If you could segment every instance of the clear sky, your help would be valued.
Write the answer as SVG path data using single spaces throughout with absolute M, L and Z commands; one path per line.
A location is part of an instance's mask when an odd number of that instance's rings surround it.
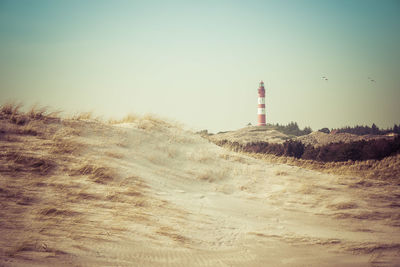
M 315 130 L 324 127 L 334 128 L 348 125 L 376 123 L 380 128 L 400 123 L 400 1 L 379 0 L 343 1 L 250 1 L 82 1 L 0 0 L 0 101 L 17 100 L 29 105 L 38 103 L 68 112 L 91 111 L 105 117 L 121 117 L 129 113 L 153 113 L 180 121 L 195 129 L 208 129 L 214 132 L 244 127 L 249 122 L 255 125 L 257 118 L 257 88 L 260 80 L 265 81 L 267 122 L 282 123 L 297 121 L 301 127 L 308 125 Z

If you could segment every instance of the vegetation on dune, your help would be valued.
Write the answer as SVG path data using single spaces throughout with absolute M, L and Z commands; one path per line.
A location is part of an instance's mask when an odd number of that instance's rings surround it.
M 55 258 L 69 253 L 69 246 L 61 241 L 63 233 L 68 233 L 67 240 L 81 244 L 84 235 L 88 240 L 100 240 L 98 231 L 100 227 L 111 236 L 131 225 L 133 220 L 146 224 L 152 217 L 148 214 L 154 202 L 158 206 L 167 207 L 168 203 L 147 195 L 148 185 L 138 177 L 129 176 L 115 168 L 111 160 L 123 158 L 125 154 L 121 148 L 114 145 L 116 139 L 107 139 L 107 137 L 124 131 L 93 119 L 91 113 L 83 113 L 74 117 L 64 118 L 51 113 L 47 109 L 35 106 L 29 109 L 22 109 L 22 104 L 8 103 L 0 107 L 0 190 L 0 201 L 2 205 L 0 212 L 2 230 L 0 242 L 0 256 L 13 258 L 12 262 L 29 256 L 29 262 L 34 262 L 33 255 Z M 101 216 L 107 216 L 107 220 L 103 220 Z M 99 140 L 110 143 L 105 144 Z M 126 210 L 130 212 L 128 217 Z
M 398 136 L 393 139 L 376 139 L 365 141 L 365 140 L 348 143 L 332 143 L 324 146 L 316 147 L 309 145 L 305 145 L 299 141 L 290 140 L 286 141 L 282 144 L 263 142 L 256 142 L 245 144 L 241 144 L 237 142 L 231 142 L 227 140 L 224 140 L 216 142 L 217 145 L 228 147 L 236 151 L 240 151 L 252 153 L 271 154 L 277 156 L 284 156 L 324 162 L 353 161 L 375 159 L 380 160 L 386 157 L 400 153 L 400 136 Z
M 260 127 L 252 131 L 257 131 L 276 130 L 289 136 L 287 140 L 283 143 L 273 143 L 264 141 L 250 142 L 244 143 L 225 139 L 211 140 L 218 145 L 227 147 L 235 151 L 260 154 L 266 154 L 283 157 L 290 157 L 307 160 L 313 160 L 319 162 L 337 162 L 352 161 L 381 160 L 386 157 L 397 155 L 400 151 L 400 137 L 395 135 L 400 134 L 400 126 L 395 124 L 392 128 L 384 129 L 380 129 L 373 123 L 371 127 L 367 126 L 346 127 L 338 129 L 323 128 L 318 131 L 328 134 L 334 134 L 328 136 L 335 136 L 336 133 L 348 133 L 358 135 L 383 135 L 392 133 L 394 136 L 386 138 L 375 138 L 372 136 L 361 141 L 359 137 L 357 141 L 345 141 L 339 140 L 324 144 L 308 144 L 303 141 L 297 140 L 293 137 L 308 135 L 313 131 L 310 127 L 305 127 L 302 131 L 296 122 L 292 122 L 286 125 L 274 124 L 269 124 L 265 127 Z M 198 132 L 203 136 L 208 137 L 207 132 Z
M 400 125 L 394 124 L 394 126 L 390 128 L 385 129 L 381 129 L 374 123 L 370 126 L 363 126 L 357 125 L 353 127 L 348 126 L 340 128 L 336 128 L 330 129 L 326 127 L 319 130 L 318 131 L 330 134 L 331 132 L 338 133 L 348 133 L 358 135 L 383 135 L 387 134 L 392 133 L 400 134 Z M 298 126 L 297 122 L 291 122 L 286 125 L 280 125 L 279 123 L 273 124 L 267 124 L 267 129 L 274 129 L 287 135 L 292 136 L 301 136 L 309 134 L 313 131 L 311 128 L 307 126 L 302 130 Z M 260 131 L 264 130 L 261 127 Z
M 400 137 L 398 136 L 393 139 L 380 139 L 364 140 L 347 143 L 333 143 L 320 147 L 306 146 L 303 154 L 301 158 L 305 159 L 309 159 L 326 162 L 335 161 L 342 161 L 353 160 L 351 161 L 374 159 L 380 160 L 386 157 L 394 155 L 400 152 Z
M 49 112 L 47 107 L 40 107 L 36 105 L 32 106 L 29 110 L 25 112 L 21 111 L 23 105 L 20 103 L 14 103 L 10 102 L 10 103 L 3 104 L 0 108 L 0 119 L 6 119 L 10 122 L 17 125 L 25 125 L 33 121 L 49 121 L 58 120 L 56 115 L 60 112 L 54 111 L 56 112 Z
M 112 119 L 108 120 L 108 123 L 113 124 L 130 123 L 134 123 L 140 129 L 148 131 L 155 130 L 159 130 L 165 128 L 171 128 L 173 127 L 178 128 L 182 128 L 182 125 L 181 125 L 177 122 L 164 118 L 162 118 L 154 114 L 146 114 L 142 116 L 137 115 L 133 114 L 128 114 L 128 115 L 124 117 L 121 119 Z
M 311 133 L 312 131 L 311 127 L 306 126 L 302 131 L 298 126 L 297 122 L 291 122 L 286 125 L 282 125 L 278 123 L 274 124 L 269 123 L 265 126 L 259 127 L 253 127 L 250 131 L 257 132 L 262 132 L 270 130 L 275 130 L 280 132 L 291 137 L 300 136 L 306 135 Z M 204 136 L 208 135 L 212 135 L 214 134 L 208 132 L 208 130 L 204 130 L 197 132 L 197 133 Z M 221 131 L 216 134 L 222 134 L 227 133 L 230 131 Z M 248 126 L 252 127 L 250 122 L 247 126 Z
M 16 175 L 22 173 L 33 173 L 41 175 L 45 175 L 51 172 L 56 166 L 53 160 L 49 158 L 42 156 L 32 155 L 28 153 L 20 151 L 11 151 L 3 150 L 0 154 L 0 162 L 3 164 L 0 168 L 0 173 L 4 173 L 10 175 Z
M 274 124 L 269 124 L 267 125 L 278 131 L 290 136 L 290 135 L 295 136 L 300 136 L 310 134 L 312 131 L 311 127 L 306 126 L 302 131 L 299 127 L 297 123 L 298 122 L 291 122 L 286 125 Z
M 71 171 L 71 175 L 73 176 L 80 175 L 84 175 L 88 176 L 91 180 L 97 183 L 105 184 L 108 182 L 112 181 L 116 174 L 111 168 L 105 166 L 92 164 L 90 163 L 85 163 L 77 169 Z
M 3 164 L 0 172 L 17 175 L 29 172 L 44 175 L 53 171 L 58 166 L 52 158 L 55 154 L 64 155 L 78 155 L 85 145 L 78 142 L 75 137 L 80 135 L 79 131 L 69 126 L 82 119 L 88 119 L 92 118 L 92 113 L 84 113 L 69 120 L 64 121 L 54 113 L 50 113 L 47 108 L 34 106 L 25 112 L 21 111 L 22 105 L 17 103 L 8 103 L 0 106 L 0 140 L 5 141 L 2 153 L 0 153 L 0 160 Z M 400 136 L 394 138 L 363 140 L 346 143 L 342 142 L 327 144 L 319 147 L 305 144 L 295 140 L 288 140 L 283 143 L 253 142 L 243 144 L 226 140 L 213 141 L 218 145 L 224 146 L 236 151 L 260 155 L 269 155 L 316 162 L 321 163 L 346 162 L 377 160 L 382 160 L 388 157 L 400 154 Z M 109 123 L 135 123 L 139 129 L 150 131 L 164 127 L 169 128 L 173 125 L 179 128 L 179 125 L 165 121 L 157 117 L 150 115 L 143 116 L 129 115 L 121 120 L 115 121 L 109 121 Z M 115 179 L 115 173 L 106 166 L 90 164 L 74 171 L 71 175 L 86 175 L 93 181 L 97 183 L 107 183 Z M 331 130 L 337 132 L 350 133 L 359 135 L 366 134 L 383 135 L 391 132 L 400 133 L 400 126 L 396 125 L 383 131 L 374 124 L 370 127 L 366 126 L 347 127 Z M 256 130 L 264 131 L 268 129 L 273 129 L 294 137 L 308 134 L 312 131 L 310 127 L 305 127 L 302 131 L 296 122 L 292 122 L 286 125 L 270 124 L 265 127 L 260 127 Z M 29 153 L 14 149 L 12 143 L 24 141 L 28 143 L 34 140 L 41 142 L 45 140 L 50 141 L 42 155 Z M 206 180 L 215 179 L 213 174 L 205 174 L 199 179 Z M 107 153 L 107 157 L 121 158 L 121 155 Z M 331 133 L 328 128 L 322 128 L 320 132 Z M 199 133 L 205 136 L 209 135 L 207 130 Z M 172 151 L 168 151 L 170 157 L 174 156 Z M 363 168 L 369 168 L 366 164 Z
M 242 152 L 252 157 L 265 160 L 274 163 L 287 164 L 309 169 L 342 175 L 354 175 L 355 177 L 353 187 L 367 187 L 372 185 L 370 181 L 366 181 L 365 178 L 369 178 L 373 180 L 381 180 L 392 181 L 396 184 L 399 184 L 400 170 L 400 153 L 393 156 L 386 157 L 381 160 L 349 161 L 333 162 L 324 162 L 312 160 L 298 159 L 293 157 L 277 156 L 270 154 L 250 153 Z
M 371 126 L 372 127 L 366 126 L 362 126 L 356 125 L 358 126 L 350 127 L 348 126 L 336 129 L 331 130 L 337 133 L 348 133 L 358 135 L 369 135 L 367 134 L 376 135 L 384 135 L 389 133 L 393 133 L 400 134 L 400 125 L 394 124 L 393 128 L 382 129 L 378 128 L 374 122 Z M 321 131 L 328 128 L 326 128 L 319 130 Z

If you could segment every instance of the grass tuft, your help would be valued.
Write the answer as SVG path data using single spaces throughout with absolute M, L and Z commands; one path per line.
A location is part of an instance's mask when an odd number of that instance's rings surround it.
M 227 177 L 228 173 L 227 174 L 227 170 L 216 170 L 208 169 L 198 175 L 197 174 L 197 179 L 210 182 L 213 182 L 221 180 Z
M 129 114 L 127 115 L 121 119 L 119 120 L 114 119 L 110 119 L 108 122 L 111 124 L 129 123 L 133 123 L 139 120 L 139 116 L 133 114 Z
M 41 175 L 45 175 L 49 173 L 54 169 L 56 165 L 51 159 L 44 157 L 39 157 L 25 154 L 19 151 L 7 151 L 7 152 L 0 154 L 0 159 L 6 160 L 7 164 L 3 164 L 3 165 L 0 169 L 1 172 L 6 172 L 14 175 L 21 172 L 31 172 L 36 173 Z
M 84 175 L 88 176 L 91 180 L 97 183 L 104 184 L 109 182 L 113 180 L 116 175 L 114 171 L 110 168 L 102 166 L 94 165 L 95 164 L 85 163 L 87 164 L 83 164 L 80 168 L 76 169 L 71 172 L 71 175 L 75 176 L 80 175 Z
M 47 216 L 59 216 L 70 217 L 75 216 L 81 214 L 78 212 L 64 209 L 50 208 L 45 208 L 38 212 L 42 215 Z
M 5 115 L 15 115 L 19 114 L 19 111 L 23 104 L 14 102 L 4 103 L 0 108 L 0 112 Z
M 46 115 L 47 111 L 47 107 L 39 107 L 36 105 L 35 105 L 31 107 L 26 114 L 29 118 L 36 120 L 38 120 L 43 119 Z
M 73 116 L 72 119 L 75 120 L 89 120 L 93 118 L 93 112 L 89 111 L 91 112 L 82 112 Z
M 289 174 L 287 172 L 283 171 L 277 171 L 276 170 L 275 175 L 280 176 L 286 176 Z

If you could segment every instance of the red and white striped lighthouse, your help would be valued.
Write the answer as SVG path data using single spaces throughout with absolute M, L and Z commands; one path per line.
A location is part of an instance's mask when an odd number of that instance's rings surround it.
M 265 102 L 265 90 L 263 81 L 261 81 L 258 90 L 258 126 L 264 126 L 266 125 L 266 121 Z

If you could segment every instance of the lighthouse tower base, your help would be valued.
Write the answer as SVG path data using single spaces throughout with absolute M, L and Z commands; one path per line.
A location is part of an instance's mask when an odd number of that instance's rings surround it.
M 266 126 L 265 114 L 259 114 L 258 117 L 258 124 L 256 125 L 261 126 Z

